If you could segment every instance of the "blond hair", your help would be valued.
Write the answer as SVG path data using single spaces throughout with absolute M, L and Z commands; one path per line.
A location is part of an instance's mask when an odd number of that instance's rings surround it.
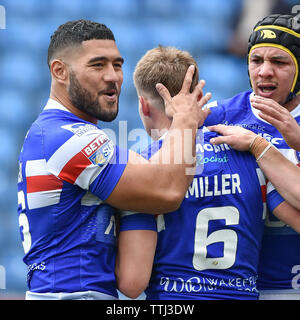
M 169 91 L 171 96 L 174 96 L 179 93 L 187 70 L 190 65 L 195 65 L 196 69 L 193 78 L 191 90 L 193 90 L 199 79 L 197 64 L 193 57 L 187 51 L 183 51 L 173 47 L 164 47 L 160 45 L 157 47 L 146 52 L 146 53 L 137 63 L 133 76 L 134 84 L 139 95 L 146 95 L 153 99 L 159 99 L 161 103 L 163 102 L 155 87 L 156 83 L 162 83 Z

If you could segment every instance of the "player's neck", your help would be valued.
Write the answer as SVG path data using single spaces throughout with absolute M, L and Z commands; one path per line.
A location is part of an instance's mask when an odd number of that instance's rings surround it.
M 297 96 L 287 103 L 283 105 L 289 112 L 293 111 L 300 103 L 300 95 L 297 95 Z
M 74 106 L 70 100 L 69 96 L 68 94 L 64 94 L 62 93 L 58 94 L 55 90 L 51 90 L 50 94 L 50 98 L 60 103 L 72 113 L 78 117 L 84 120 L 92 123 L 97 124 L 97 119 L 90 116 L 85 113 Z
M 170 120 L 168 118 L 164 119 L 165 118 L 159 118 L 161 119 L 157 119 L 157 120 L 154 124 L 154 126 L 151 132 L 151 136 L 153 140 L 157 140 L 161 138 L 169 129 L 171 124 Z

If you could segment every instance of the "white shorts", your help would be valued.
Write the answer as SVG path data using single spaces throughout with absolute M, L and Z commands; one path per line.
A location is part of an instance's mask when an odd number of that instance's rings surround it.
M 73 293 L 60 292 L 58 293 L 39 293 L 27 291 L 26 292 L 25 300 L 118 300 L 116 297 L 95 291 L 71 292 Z
M 286 290 L 265 290 L 259 291 L 259 300 L 300 300 L 300 290 L 288 289 Z

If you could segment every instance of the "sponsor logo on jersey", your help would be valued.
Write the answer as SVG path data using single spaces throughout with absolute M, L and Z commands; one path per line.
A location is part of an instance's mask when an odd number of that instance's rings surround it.
M 196 146 L 196 166 L 200 166 L 210 162 L 218 163 L 222 162 L 225 163 L 229 161 L 228 155 L 223 152 L 231 150 L 230 146 L 226 145 L 228 144 L 213 145 L 209 143 L 197 143 Z M 218 153 L 222 153 L 223 154 L 218 154 Z M 197 172 L 197 174 L 201 174 L 199 173 Z
M 100 167 L 106 164 L 107 161 L 111 156 L 113 152 L 114 148 L 113 142 L 104 134 L 101 134 L 91 142 L 85 147 L 84 147 L 82 151 L 85 156 L 94 164 L 100 166 Z
M 66 130 L 70 131 L 74 134 L 80 137 L 81 136 L 87 132 L 92 130 L 96 130 L 97 128 L 93 125 L 79 122 L 79 123 L 72 124 L 68 125 L 65 125 L 60 128 L 62 128 Z
M 234 292 L 238 290 L 239 291 L 253 292 L 258 293 L 256 286 L 257 277 L 258 276 L 254 275 L 247 278 L 236 277 L 234 278 L 227 277 L 222 279 L 220 276 L 216 277 L 208 276 L 210 277 L 201 277 L 195 276 L 188 279 L 184 279 L 183 277 L 177 278 L 168 277 L 164 276 L 160 278 L 159 284 L 163 291 L 171 293 L 173 292 L 180 293 L 182 292 L 187 293 L 199 293 L 216 291 L 216 293 L 225 289 L 230 296 L 231 290 Z
M 88 156 L 88 158 L 93 154 L 102 146 L 109 140 L 107 136 L 103 134 L 100 134 L 86 146 L 82 149 L 82 151 L 87 158 Z
M 255 133 L 264 132 L 266 131 L 266 128 L 262 125 L 257 124 L 253 123 L 230 123 L 229 121 L 225 120 L 221 122 L 223 123 L 222 124 L 229 126 L 238 126 L 242 127 L 246 129 L 248 129 L 255 132 Z

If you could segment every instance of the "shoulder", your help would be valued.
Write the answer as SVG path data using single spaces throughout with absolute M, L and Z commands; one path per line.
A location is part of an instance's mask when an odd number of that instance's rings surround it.
M 241 92 L 232 97 L 224 99 L 216 100 L 210 102 L 203 107 L 204 109 L 208 108 L 221 107 L 225 108 L 229 106 L 234 106 L 240 103 L 246 104 L 249 100 L 250 94 L 253 92 L 249 90 L 250 91 L 247 91 Z
M 248 112 L 250 108 L 250 100 L 249 98 L 252 91 L 245 91 L 238 94 L 230 98 L 225 99 L 211 102 L 204 107 L 211 109 L 211 114 L 206 118 L 205 125 L 219 124 L 220 123 L 227 124 L 233 122 L 233 123 L 238 120 L 245 116 Z
M 110 139 L 105 132 L 95 125 L 80 119 L 68 112 L 60 110 L 44 110 L 36 122 L 36 124 L 40 127 L 46 154 L 50 157 L 55 154 L 72 155 L 81 152 L 88 157 L 104 145 L 109 143 Z
M 73 176 L 75 171 L 81 172 L 85 168 L 94 165 L 100 168 L 105 166 L 113 156 L 115 149 L 114 143 L 102 129 L 91 123 L 82 120 L 66 112 L 59 110 L 45 110 L 38 119 L 38 123 L 41 128 L 42 134 L 42 144 L 39 145 L 44 149 L 45 158 L 47 162 L 48 169 L 54 174 L 58 176 L 64 171 Z

